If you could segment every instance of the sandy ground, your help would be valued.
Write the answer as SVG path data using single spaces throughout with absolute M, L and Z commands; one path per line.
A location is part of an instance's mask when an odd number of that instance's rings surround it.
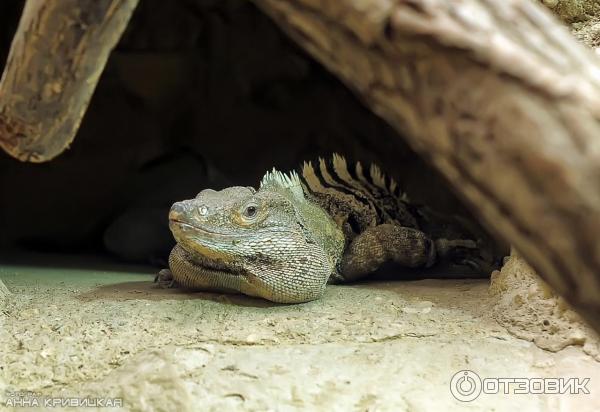
M 347 411 L 480 411 L 600 411 L 600 363 L 573 346 L 554 354 L 509 334 L 491 318 L 486 280 L 438 280 L 366 283 L 357 285 L 329 287 L 323 300 L 299 305 L 277 305 L 251 298 L 156 289 L 152 283 L 152 268 L 121 268 L 95 261 L 92 269 L 47 260 L 56 267 L 35 267 L 6 264 L 0 266 L 0 277 L 13 293 L 2 302 L 0 346 L 2 381 L 0 410 L 12 403 L 69 397 L 122 399 L 124 410 L 210 410 L 289 411 L 300 410 Z M 465 368 L 475 372 L 482 378 L 588 378 L 589 394 L 572 395 L 483 393 L 476 399 L 467 403 L 456 400 L 449 389 L 452 376 Z

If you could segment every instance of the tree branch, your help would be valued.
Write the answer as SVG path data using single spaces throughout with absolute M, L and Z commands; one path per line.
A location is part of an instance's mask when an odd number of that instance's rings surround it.
M 49 160 L 61 153 L 73 139 L 110 53 L 127 24 L 138 0 L 29 0 L 26 4 L 15 36 L 0 84 L 0 146 L 10 154 L 23 161 L 40 162 Z

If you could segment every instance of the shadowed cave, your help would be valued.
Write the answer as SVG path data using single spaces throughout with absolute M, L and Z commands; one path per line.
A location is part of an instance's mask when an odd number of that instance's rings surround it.
M 310 160 L 336 152 L 364 163 L 376 163 L 398 181 L 413 202 L 431 205 L 448 214 L 469 215 L 439 175 L 423 162 L 389 126 L 365 108 L 339 81 L 285 37 L 268 18 L 246 1 L 206 1 L 192 0 L 169 2 L 142 1 L 118 46 L 112 54 L 72 147 L 52 162 L 41 164 L 22 164 L 2 154 L 0 161 L 1 197 L 9 201 L 0 210 L 2 226 L 1 249 L 49 252 L 109 254 L 125 260 L 162 265 L 173 243 L 165 217 L 169 206 L 175 201 L 193 197 L 203 188 L 220 189 L 230 185 L 255 186 L 268 169 L 288 171 Z M 23 2 L 11 0 L 2 4 L 3 29 L 0 51 L 4 62 Z

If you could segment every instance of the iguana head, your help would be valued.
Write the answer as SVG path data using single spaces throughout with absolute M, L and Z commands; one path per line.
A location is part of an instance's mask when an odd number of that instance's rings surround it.
M 236 288 L 239 292 L 277 302 L 291 303 L 308 301 L 321 297 L 329 277 L 334 271 L 343 250 L 344 241 L 342 232 L 325 211 L 305 197 L 299 178 L 295 173 L 288 176 L 274 170 L 263 178 L 258 191 L 248 187 L 232 187 L 219 191 L 203 190 L 196 198 L 175 203 L 169 213 L 170 227 L 176 240 L 190 255 L 199 258 L 193 263 L 220 269 L 224 280 L 214 279 L 210 283 Z

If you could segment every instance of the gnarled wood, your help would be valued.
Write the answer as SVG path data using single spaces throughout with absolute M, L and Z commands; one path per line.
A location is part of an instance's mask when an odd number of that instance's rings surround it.
M 405 136 L 412 147 L 439 169 L 490 228 L 514 245 L 543 278 L 571 303 L 596 329 L 600 330 L 600 130 L 600 66 L 596 56 L 580 44 L 539 4 L 522 0 L 297 0 L 254 0 L 288 34 L 346 83 L 377 113 Z
M 29 0 L 25 6 L 0 84 L 0 146 L 14 157 L 24 161 L 40 162 L 49 160 L 61 153 L 73 139 L 110 53 L 128 22 L 138 0 Z

